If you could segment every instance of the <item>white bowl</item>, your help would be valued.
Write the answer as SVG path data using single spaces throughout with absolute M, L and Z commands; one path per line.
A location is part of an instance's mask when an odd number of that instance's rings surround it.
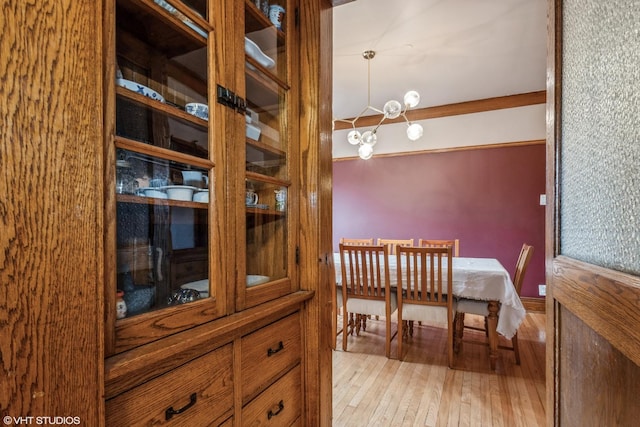
M 193 195 L 193 201 L 195 202 L 208 203 L 209 199 L 209 191 L 207 190 L 197 190 Z
M 151 187 L 146 187 L 148 188 L 143 188 L 139 190 L 147 197 L 163 199 L 167 199 L 167 194 L 163 191 L 157 188 Z
M 143 95 L 152 99 L 157 100 L 163 103 L 165 102 L 164 98 L 157 92 L 145 86 L 130 80 L 122 79 L 119 78 L 115 80 L 117 85 L 123 87 L 132 91 Z
M 204 185 L 203 173 L 199 171 L 191 171 L 187 170 L 181 172 L 183 179 L 183 185 L 194 186 L 201 189 Z
M 177 185 L 173 186 L 165 186 L 160 188 L 166 191 L 168 198 L 172 200 L 191 201 L 192 199 L 194 190 L 196 190 L 196 187 L 188 186 Z
M 208 107 L 206 104 L 198 103 L 187 103 L 185 107 L 185 111 L 190 114 L 200 118 L 208 121 Z

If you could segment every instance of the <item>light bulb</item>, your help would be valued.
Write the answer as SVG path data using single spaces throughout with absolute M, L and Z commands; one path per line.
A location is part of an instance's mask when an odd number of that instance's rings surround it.
M 368 145 L 372 147 L 377 143 L 377 137 L 375 133 L 371 131 L 367 131 L 362 134 L 362 136 L 361 140 L 363 144 Z
M 362 144 L 358 150 L 359 157 L 364 160 L 370 159 L 372 157 L 373 153 L 373 149 L 371 145 L 367 144 Z
M 423 134 L 423 128 L 420 124 L 416 123 L 412 123 L 414 124 L 409 125 L 407 129 L 407 137 L 412 141 L 414 141 L 420 138 Z
M 357 145 L 359 144 L 361 140 L 361 136 L 360 132 L 354 129 L 355 130 L 350 131 L 347 136 L 348 142 L 353 145 Z
M 420 101 L 420 96 L 418 92 L 413 90 L 407 92 L 404 96 L 404 103 L 408 108 L 412 108 L 418 105 Z
M 400 115 L 402 107 L 400 103 L 398 101 L 394 100 L 390 100 L 385 103 L 383 109 L 384 114 L 385 118 L 392 119 L 396 118 Z

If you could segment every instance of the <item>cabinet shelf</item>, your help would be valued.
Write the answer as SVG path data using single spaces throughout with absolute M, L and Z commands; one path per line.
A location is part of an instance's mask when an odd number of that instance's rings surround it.
M 269 155 L 274 159 L 281 159 L 286 157 L 286 152 L 269 144 L 259 141 L 253 140 L 247 137 L 246 141 L 247 145 L 253 149 Z M 249 161 L 250 156 L 247 156 Z
M 269 29 L 276 33 L 276 37 L 281 44 L 285 39 L 285 34 L 283 30 L 278 30 L 260 10 L 249 0 L 245 0 L 245 27 L 247 32 L 251 32 Z
M 286 212 L 282 211 L 278 211 L 273 209 L 264 209 L 253 207 L 246 207 L 246 212 L 247 214 L 251 214 L 267 216 L 278 217 L 282 217 L 286 215 Z
M 208 121 L 202 119 L 188 113 L 183 110 L 178 106 L 168 103 L 164 103 L 150 98 L 121 86 L 116 86 L 116 92 L 118 96 L 133 102 L 139 106 L 149 108 L 155 111 L 159 111 L 202 128 L 206 130 L 208 126 Z
M 258 173 L 249 171 L 246 171 L 246 179 L 258 181 L 273 184 L 280 186 L 291 186 L 291 180 L 285 180 L 276 178 Z
M 214 162 L 204 158 L 196 157 L 192 155 L 178 152 L 166 148 L 158 147 L 141 142 L 118 136 L 117 135 L 114 139 L 116 149 L 117 148 L 124 149 L 145 155 L 162 159 L 171 162 L 178 162 L 206 169 L 209 169 L 215 166 Z
M 117 19 L 118 23 L 142 40 L 162 50 L 168 57 L 172 57 L 202 48 L 207 45 L 207 37 L 200 34 L 177 16 L 150 0 L 129 1 L 117 0 Z M 197 19 L 198 27 L 203 26 L 202 31 L 206 34 L 213 30 L 204 20 Z
M 134 195 L 118 194 L 115 199 L 119 203 L 127 203 L 151 205 L 161 205 L 175 207 L 181 207 L 197 209 L 208 209 L 208 203 L 167 199 L 154 198 Z
M 248 55 L 245 55 L 246 61 L 262 71 L 260 72 L 247 68 L 246 71 L 247 78 L 252 80 L 254 85 L 261 87 L 263 91 L 269 91 L 272 95 L 277 97 L 278 93 L 278 88 L 285 90 L 289 90 L 290 86 L 285 82 L 280 79 L 272 72 L 261 65 L 254 59 Z

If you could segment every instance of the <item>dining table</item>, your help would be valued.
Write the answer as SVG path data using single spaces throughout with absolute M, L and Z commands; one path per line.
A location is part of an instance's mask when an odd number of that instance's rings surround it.
M 491 368 L 494 369 L 498 355 L 498 333 L 511 340 L 527 313 L 516 291 L 509 273 L 496 258 L 452 257 L 452 277 L 453 283 L 452 290 L 455 297 L 486 301 L 488 310 L 488 336 Z M 397 257 L 392 255 L 388 260 L 388 264 L 391 286 L 397 288 L 398 279 L 397 274 Z M 334 253 L 333 257 L 335 269 L 336 285 L 340 286 L 342 279 L 340 253 Z

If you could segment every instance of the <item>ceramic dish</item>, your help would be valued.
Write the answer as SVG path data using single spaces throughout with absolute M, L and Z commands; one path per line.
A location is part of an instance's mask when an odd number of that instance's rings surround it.
M 173 15 L 177 17 L 186 25 L 195 31 L 203 37 L 207 38 L 207 33 L 198 26 L 193 23 L 190 19 L 180 12 L 174 7 L 165 1 L 163 0 L 154 0 L 155 3 L 162 7 L 166 10 Z M 197 12 L 193 11 L 199 15 Z
M 208 297 L 209 293 L 209 283 L 208 279 L 203 279 L 197 281 L 191 282 L 181 285 L 181 289 L 193 289 L 199 292 L 201 298 Z
M 256 286 L 267 282 L 271 280 L 269 276 L 257 275 L 247 275 L 246 278 L 246 286 L 249 287 Z
M 165 190 L 168 198 L 172 200 L 191 201 L 193 197 L 193 192 L 198 188 L 191 186 L 174 185 L 170 186 L 165 186 L 160 188 L 161 190 Z
M 199 190 L 194 193 L 193 197 L 193 201 L 198 202 L 204 203 L 208 203 L 209 199 L 209 191 L 207 190 Z
M 250 56 L 255 59 L 258 63 L 267 68 L 273 68 L 275 65 L 275 61 L 263 53 L 256 43 L 249 39 L 250 38 L 245 37 L 245 52 Z
M 198 103 L 187 103 L 185 107 L 185 111 L 190 114 L 202 119 L 208 121 L 208 107 L 206 104 Z
M 246 129 L 246 136 L 251 139 L 255 140 L 259 140 L 261 129 L 258 127 L 251 124 L 245 123 Z
M 143 195 L 147 197 L 163 199 L 167 199 L 167 194 L 163 191 L 158 188 L 150 187 L 146 187 L 148 188 L 142 188 L 138 190 L 143 193 Z
M 164 98 L 157 92 L 145 86 L 130 80 L 122 79 L 116 79 L 116 84 L 127 89 L 163 103 L 165 102 Z

